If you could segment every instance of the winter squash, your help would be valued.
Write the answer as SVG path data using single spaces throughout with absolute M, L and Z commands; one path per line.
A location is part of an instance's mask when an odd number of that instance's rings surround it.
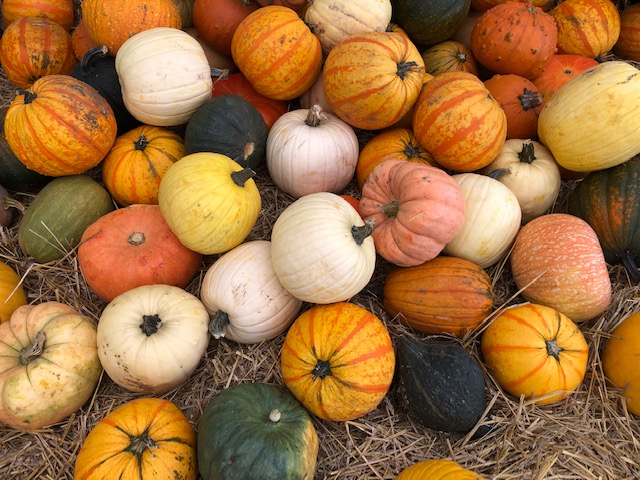
M 407 114 L 417 99 L 423 84 L 424 62 L 415 45 L 406 37 L 395 33 L 374 31 L 351 36 L 338 44 L 328 54 L 323 67 L 323 87 L 326 99 L 333 112 L 344 121 L 357 128 L 375 130 L 391 126 Z
M 443 250 L 444 254 L 469 260 L 483 268 L 487 268 L 493 265 L 503 258 L 511 246 L 520 228 L 522 215 L 517 197 L 507 186 L 492 178 L 478 173 L 453 174 L 453 178 L 460 187 L 466 206 L 466 211 L 463 225 L 453 239 L 447 243 Z
M 516 238 L 510 257 L 510 265 L 515 282 L 523 297 L 532 302 L 552 307 L 576 322 L 581 322 L 592 319 L 604 312 L 611 302 L 611 284 L 602 249 L 595 231 L 583 220 L 575 216 L 563 213 L 551 213 L 535 218 L 521 228 Z
M 246 17 L 236 28 L 231 44 L 232 58 L 240 70 L 258 92 L 267 97 L 279 100 L 291 100 L 301 95 L 313 84 L 322 66 L 322 50 L 319 40 L 293 9 L 276 5 L 271 5 L 260 8 Z
M 295 109 L 284 114 L 276 121 L 267 138 L 266 145 L 266 161 L 270 177 L 275 185 L 295 198 L 321 191 L 339 193 L 344 190 L 353 178 L 358 160 L 359 148 L 358 139 L 352 127 L 333 114 L 322 112 L 321 106 L 315 105 L 308 109 Z
M 467 45 L 455 40 L 446 40 L 430 47 L 421 53 L 425 64 L 425 71 L 433 76 L 447 71 L 465 71 L 478 76 L 479 72 L 479 67 L 471 50 Z
M 542 95 L 544 103 L 562 86 L 570 80 L 584 71 L 600 63 L 592 58 L 574 54 L 562 54 L 556 53 L 552 57 L 543 70 L 531 79 L 540 94 Z
M 463 480 L 482 480 L 483 477 L 473 471 L 465 469 L 459 464 L 452 460 L 440 459 L 430 459 L 421 461 L 413 464 L 403 470 L 396 478 L 396 480 L 419 480 L 427 478 L 431 480 L 446 480 L 450 479 Z
M 87 175 L 71 175 L 57 178 L 44 186 L 28 206 L 18 226 L 18 242 L 23 252 L 40 264 L 62 259 L 78 245 L 85 229 L 96 220 L 114 209 L 113 201 L 104 187 Z
M 352 36 L 367 32 L 378 31 L 385 31 L 391 20 L 392 10 L 391 0 L 352 0 L 348 2 L 341 0 L 314 0 L 305 11 L 304 20 L 319 39 L 324 53 L 328 54 L 337 43 Z
M 303 313 L 296 319 L 286 335 L 281 354 L 281 364 L 283 381 L 287 387 L 309 412 L 322 419 L 332 421 L 344 421 L 356 419 L 374 410 L 389 390 L 395 369 L 395 356 L 389 333 L 380 319 L 365 308 L 352 303 L 340 302 L 326 305 L 316 305 Z
M 376 256 L 374 242 L 371 236 L 372 226 L 364 222 L 358 213 L 348 201 L 333 193 L 327 192 L 318 192 L 301 197 L 285 208 L 273 225 L 271 236 L 272 249 L 271 254 L 273 266 L 280 283 L 295 297 L 311 303 L 328 304 L 347 300 L 361 291 L 371 280 L 375 268 Z
M 255 172 L 248 168 L 244 168 L 225 155 L 208 152 L 201 152 L 185 156 L 169 168 L 160 182 L 158 194 L 159 206 L 164 217 L 171 229 L 186 247 L 204 255 L 209 255 L 226 252 L 243 242 L 257 221 L 261 206 L 260 193 L 253 179 Z
M 620 57 L 630 60 L 640 61 L 640 36 L 638 32 L 638 27 L 640 24 L 640 6 L 633 4 L 629 5 L 620 12 L 620 32 L 617 40 L 613 47 L 614 52 Z
M 420 45 L 433 45 L 446 40 L 452 36 L 465 19 L 470 9 L 470 0 L 393 0 L 393 15 L 396 23 L 406 32 L 413 42 Z
M 22 305 L 14 311 L 9 321 L 0 324 L 0 417 L 0 423 L 21 430 L 35 430 L 59 422 L 80 409 L 93 394 L 102 372 L 96 346 L 96 328 L 93 321 L 67 305 L 52 300 L 35 305 Z
M 122 45 L 130 38 L 141 32 L 159 27 L 173 28 L 178 30 L 182 28 L 180 11 L 172 0 L 112 0 L 107 3 L 101 0 L 83 0 L 81 4 L 81 15 L 91 36 L 92 41 L 97 45 L 106 45 L 110 55 L 116 56 Z
M 623 163 L 640 152 L 640 123 L 637 118 L 640 111 L 637 104 L 627 99 L 637 97 L 640 91 L 640 70 L 629 63 L 621 61 L 607 61 L 587 70 L 563 86 L 545 103 L 538 119 L 538 134 L 541 142 L 549 149 L 560 166 L 575 172 L 586 172 L 603 169 Z M 567 115 L 567 112 L 579 112 L 579 114 Z
M 184 142 L 178 134 L 165 128 L 146 125 L 141 125 L 117 137 L 114 144 L 102 163 L 101 169 L 102 179 L 105 186 L 114 199 L 122 206 L 134 204 L 158 204 L 158 190 L 161 178 L 169 167 L 185 155 L 185 147 Z
M 495 158 L 505 142 L 507 129 L 507 120 L 504 111 L 499 104 L 491 95 L 480 79 L 471 73 L 459 71 L 452 71 L 438 74 L 424 86 L 415 105 L 412 122 L 414 134 L 418 140 L 441 166 L 459 172 L 471 172 L 486 166 Z
M 108 303 L 119 295 L 138 286 L 153 284 L 167 284 L 185 288 L 199 270 L 203 256 L 184 247 L 170 230 L 157 205 L 134 204 L 111 212 L 101 217 L 87 227 L 82 236 L 77 253 L 78 264 L 83 277 L 91 289 Z
M 222 337 L 241 343 L 251 344 L 273 339 L 288 328 L 301 310 L 302 302 L 287 291 L 278 280 L 271 259 L 271 242 L 264 240 L 257 240 L 243 243 L 222 255 L 207 269 L 200 290 L 200 298 L 211 316 L 209 330 L 215 339 Z
M 485 382 L 482 368 L 478 362 L 459 342 L 434 338 L 423 341 L 406 336 L 400 336 L 397 348 L 397 379 L 395 395 L 399 403 L 412 419 L 424 427 L 434 430 L 449 432 L 468 432 L 480 421 L 487 406 L 485 395 Z
M 0 324 L 8 322 L 13 312 L 20 306 L 27 304 L 27 298 L 19 275 L 6 263 L 0 261 Z
M 193 19 L 193 11 L 195 0 L 172 0 L 177 7 L 180 14 L 181 20 L 181 26 L 183 30 L 189 28 L 194 28 Z
M 98 322 L 97 335 L 98 354 L 105 371 L 114 382 L 129 391 L 147 395 L 160 395 L 183 384 L 196 369 L 209 343 L 208 323 L 209 316 L 202 302 L 193 295 L 176 286 L 161 284 L 138 286 L 117 296 L 104 308 Z
M 175 28 L 157 27 L 139 33 L 131 37 L 123 43 L 116 56 L 115 66 L 120 81 L 124 103 L 131 114 L 142 123 L 157 126 L 174 126 L 186 123 L 196 110 L 211 98 L 212 83 L 209 63 L 202 47 L 196 39 L 184 31 Z M 156 80 L 163 79 L 160 85 Z M 181 75 L 174 74 L 179 70 Z
M 193 427 L 179 408 L 169 400 L 159 398 L 143 397 L 133 399 L 119 406 L 107 414 L 89 431 L 76 457 L 74 468 L 74 478 L 78 480 L 96 480 L 100 478 L 110 477 L 123 479 L 170 479 L 195 480 L 197 475 L 196 446 L 196 434 Z
M 264 383 L 243 383 L 226 388 L 210 400 L 198 422 L 198 459 L 199 473 L 204 480 L 212 480 L 222 478 L 234 478 L 253 479 L 258 475 L 262 478 L 283 479 L 287 478 L 309 480 L 313 478 L 319 446 L 318 437 L 310 416 L 300 404 L 284 387 Z
M 567 316 L 553 308 L 533 303 L 526 303 L 509 308 L 495 318 L 481 336 L 481 348 L 483 359 L 489 371 L 501 387 L 510 394 L 519 397 L 531 398 L 536 404 L 549 404 L 561 401 L 578 388 L 583 381 L 586 370 L 589 351 L 585 338 L 577 325 Z
M 113 110 L 108 103 L 93 87 L 68 75 L 48 75 L 37 80 L 29 90 L 20 90 L 10 105 L 5 117 L 4 130 L 9 147 L 25 166 L 43 175 L 58 177 L 83 173 L 99 164 L 113 145 L 117 134 L 117 126 Z
M 605 376 L 613 386 L 622 390 L 627 410 L 635 415 L 640 416 L 640 334 L 640 314 L 636 312 L 625 317 L 611 332 L 611 337 L 607 340 L 603 349 L 601 359 Z
M 547 212 L 554 204 L 558 196 L 561 186 L 561 175 L 556 161 L 546 147 L 538 142 L 527 139 L 508 139 L 499 154 L 481 173 L 491 176 L 508 187 L 516 197 L 521 209 L 523 224 Z
M 77 60 L 80 62 L 86 53 L 91 49 L 97 46 L 91 39 L 89 32 L 84 22 L 81 18 L 77 25 L 73 29 L 71 33 L 71 41 L 74 54 Z
M 393 159 L 378 164 L 373 170 L 363 186 L 360 204 L 360 215 L 375 226 L 372 235 L 377 253 L 391 263 L 401 266 L 409 266 L 418 265 L 434 258 L 441 252 L 445 245 L 455 237 L 464 223 L 465 213 L 465 201 L 461 190 L 453 178 L 443 170 L 425 164 Z
M 0 62 L 7 78 L 18 87 L 22 89 L 28 88 L 38 79 L 44 76 L 56 74 L 66 75 L 72 71 L 77 62 L 74 54 L 70 35 L 64 28 L 53 21 L 46 18 L 34 17 L 21 17 L 7 26 L 2 35 L 2 42 L 0 42 Z
M 462 336 L 474 330 L 492 312 L 494 304 L 494 295 L 489 275 L 479 266 L 465 259 L 446 256 L 439 256 L 420 265 L 396 268 L 388 273 L 384 282 L 383 301 L 384 307 L 389 315 L 396 318 L 402 323 L 418 331 L 430 334 L 450 333 L 458 336 Z
M 5 26 L 8 26 L 10 23 L 23 17 L 36 17 L 45 18 L 52 21 L 61 26 L 68 32 L 70 31 L 74 22 L 74 5 L 73 0 L 3 0 L 1 7 L 2 16 Z
M 256 0 L 256 3 L 262 7 L 267 6 L 274 5 L 278 5 L 290 8 L 303 17 L 305 10 L 308 6 L 308 0 Z
M 499 4 L 505 3 L 508 1 L 514 1 L 512 0 L 471 0 L 471 5 L 472 11 L 476 11 L 482 13 L 495 6 Z M 528 0 L 528 2 L 537 7 L 539 7 L 547 13 L 554 5 L 554 0 Z
M 552 15 L 529 3 L 511 1 L 499 4 L 484 12 L 475 23 L 471 35 L 471 48 L 476 60 L 493 72 L 503 74 L 515 74 L 530 79 L 542 71 L 556 50 L 558 31 Z

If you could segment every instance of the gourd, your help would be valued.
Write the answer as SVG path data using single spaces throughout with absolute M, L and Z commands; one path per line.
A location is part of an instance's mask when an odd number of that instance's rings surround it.
M 470 0 L 393 0 L 393 13 L 395 21 L 408 35 L 416 44 L 425 45 L 433 45 L 446 40 L 453 35 L 469 13 L 470 5 Z
M 479 76 L 479 66 L 470 48 L 462 42 L 454 40 L 446 40 L 430 47 L 423 51 L 422 55 L 425 65 L 425 71 L 433 76 L 447 71 L 465 71 L 473 74 Z
M 620 57 L 630 60 L 640 61 L 640 37 L 638 33 L 638 27 L 640 20 L 640 6 L 631 4 L 629 5 L 620 12 L 620 32 L 617 40 L 613 47 L 614 52 Z
M 403 470 L 396 478 L 396 480 L 420 480 L 424 479 L 435 480 L 482 480 L 483 477 L 472 471 L 464 468 L 459 464 L 452 460 L 440 459 L 430 459 L 421 461 L 413 464 Z
M 390 387 L 395 367 L 395 356 L 389 333 L 380 319 L 368 310 L 353 303 L 338 302 L 330 305 L 316 305 L 303 313 L 296 319 L 286 335 L 281 354 L 282 377 L 286 386 L 310 413 L 324 420 L 335 421 L 353 420 L 374 410 L 383 399 Z
M 96 339 L 100 361 L 105 371 L 114 382 L 129 391 L 150 396 L 160 395 L 183 384 L 196 369 L 209 343 L 208 323 L 209 316 L 202 302 L 193 295 L 179 287 L 161 284 L 138 286 L 117 296 L 103 310 L 98 323 Z
M 66 31 L 70 31 L 74 22 L 74 4 L 72 0 L 3 0 L 1 7 L 2 16 L 5 26 L 9 25 L 10 23 L 23 17 L 38 17 L 48 19 L 63 27 Z
M 533 77 L 531 80 L 543 98 L 543 103 L 546 103 L 553 93 L 570 80 L 589 68 L 598 65 L 598 61 L 592 58 L 574 54 L 560 54 L 556 53 L 551 58 L 543 70 Z
M 18 307 L 27 304 L 27 299 L 20 276 L 6 263 L 0 261 L 0 324 L 4 323 L 9 321 L 12 314 Z
M 232 386 L 221 391 L 210 400 L 198 422 L 198 468 L 203 480 L 212 480 L 222 478 L 240 478 L 248 480 L 281 479 L 291 479 L 312 480 L 315 471 L 319 444 L 318 437 L 310 416 L 295 398 L 283 387 L 264 383 L 245 383 Z

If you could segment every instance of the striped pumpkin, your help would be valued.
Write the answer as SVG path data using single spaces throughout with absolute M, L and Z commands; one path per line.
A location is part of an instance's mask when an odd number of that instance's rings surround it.
M 437 163 L 446 168 L 461 172 L 471 172 L 488 165 L 499 153 L 506 139 L 507 125 L 506 115 L 500 105 L 491 95 L 480 79 L 471 73 L 458 71 L 440 73 L 425 85 L 414 107 L 413 122 L 413 130 L 418 140 L 433 156 Z
M 453 40 L 446 40 L 430 47 L 421 54 L 425 64 L 425 71 L 433 76 L 447 71 L 465 71 L 478 76 L 479 70 L 479 65 L 474 56 L 470 48 L 461 42 Z
M 281 360 L 283 381 L 295 397 L 313 414 L 322 419 L 333 421 L 353 420 L 374 410 L 389 390 L 395 368 L 395 356 L 389 333 L 379 318 L 364 308 L 350 303 L 341 302 L 332 304 L 315 306 L 300 315 L 289 329 L 283 345 Z
M 621 57 L 629 60 L 640 61 L 640 4 L 628 5 L 621 13 L 621 29 L 618 39 L 613 48 L 616 54 Z
M 2 15 L 5 25 L 9 25 L 12 21 L 29 16 L 46 18 L 54 22 L 63 27 L 66 31 L 70 31 L 74 22 L 74 4 L 73 0 L 3 0 L 2 5 Z

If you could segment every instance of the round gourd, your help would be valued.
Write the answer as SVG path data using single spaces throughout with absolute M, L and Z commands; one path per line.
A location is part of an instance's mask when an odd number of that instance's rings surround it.
M 35 305 L 22 305 L 14 311 L 9 321 L 0 325 L 0 423 L 22 430 L 35 430 L 59 422 L 80 409 L 93 394 L 102 372 L 96 345 L 96 328 L 94 322 L 68 305 L 53 301 L 48 301 Z
M 70 31 L 74 22 L 74 4 L 73 0 L 3 0 L 1 7 L 2 12 L 2 16 L 5 26 L 9 25 L 10 23 L 23 17 L 35 17 L 46 18 L 62 26 L 66 31 Z
M 322 419 L 332 421 L 342 421 L 353 420 L 374 410 L 383 399 L 390 387 L 395 367 L 395 356 L 389 333 L 379 318 L 366 309 L 351 303 L 340 302 L 328 305 L 317 305 L 301 314 L 289 329 L 281 352 L 281 363 L 283 382 L 309 412 Z
M 241 478 L 245 480 L 286 479 L 311 480 L 314 476 L 319 445 L 316 430 L 308 413 L 287 390 L 279 386 L 262 383 L 246 383 L 233 386 L 222 391 L 209 401 L 198 423 L 198 460 L 199 472 L 204 480 L 213 480 L 225 478 Z
M 459 464 L 451 460 L 439 459 L 430 459 L 421 461 L 413 464 L 403 470 L 396 478 L 396 480 L 422 480 L 426 479 L 433 480 L 482 480 L 483 477 L 473 471 L 465 469 Z
M 8 322 L 13 312 L 20 306 L 27 304 L 27 300 L 20 276 L 6 263 L 0 261 L 0 323 Z
M 445 40 L 452 36 L 465 19 L 470 10 L 470 0 L 393 0 L 393 13 L 395 21 L 406 32 L 413 42 L 422 45 L 433 45 Z
M 109 377 L 117 384 L 129 391 L 147 395 L 160 395 L 183 384 L 196 369 L 209 343 L 208 323 L 209 317 L 206 309 L 199 299 L 179 287 L 161 284 L 139 286 L 127 291 L 113 299 L 103 310 L 98 323 L 96 339 L 100 361 Z

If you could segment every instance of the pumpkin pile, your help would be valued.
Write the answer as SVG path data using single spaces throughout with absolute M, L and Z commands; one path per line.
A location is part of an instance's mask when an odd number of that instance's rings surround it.
M 606 332 L 607 345 L 593 344 L 589 327 L 611 314 L 615 284 L 611 271 L 621 264 L 628 284 L 639 284 L 640 71 L 632 62 L 640 58 L 640 10 L 607 0 L 521 1 L 481 0 L 316 0 L 310 1 L 184 0 L 4 0 L 0 63 L 16 94 L 0 111 L 0 229 L 16 232 L 16 245 L 25 261 L 0 262 L 0 424 L 25 433 L 59 427 L 91 406 L 91 398 L 108 381 L 127 398 L 92 424 L 73 460 L 73 479 L 313 479 L 318 473 L 324 424 L 354 422 L 383 408 L 396 408 L 420 429 L 481 441 L 493 431 L 491 391 L 508 402 L 533 405 L 550 413 L 586 390 L 585 379 L 600 370 L 635 423 L 640 415 L 640 310 Z M 189 419 L 173 394 L 187 389 L 205 362 L 215 345 L 271 345 L 278 349 L 269 379 L 247 378 L 208 393 L 204 407 Z M 498 478 L 491 463 L 459 463 L 444 457 L 408 461 L 389 474 L 401 478 Z M 34 268 L 72 266 L 94 312 L 59 290 L 53 298 L 29 287 Z M 495 286 L 502 274 L 516 291 L 508 298 L 498 297 Z M 267 222 L 267 236 L 258 239 L 256 229 Z M 372 291 L 375 305 L 361 300 Z

